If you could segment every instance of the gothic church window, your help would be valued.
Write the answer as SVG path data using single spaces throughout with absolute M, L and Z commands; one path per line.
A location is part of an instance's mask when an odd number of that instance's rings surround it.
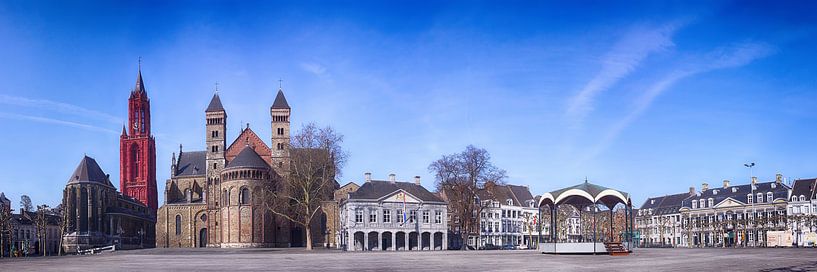
M 248 204 L 249 202 L 250 194 L 249 189 L 245 188 L 243 188 L 241 189 L 240 198 L 240 204 Z

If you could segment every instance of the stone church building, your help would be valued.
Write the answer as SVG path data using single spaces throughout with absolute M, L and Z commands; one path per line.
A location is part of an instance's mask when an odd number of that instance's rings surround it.
M 227 114 L 216 92 L 205 111 L 205 135 L 206 151 L 185 151 L 180 144 L 178 155 L 173 154 L 170 177 L 166 182 L 165 203 L 157 212 L 156 247 L 296 247 L 305 246 L 305 232 L 302 228 L 269 211 L 263 203 L 264 190 L 274 183 L 280 182 L 287 176 L 290 163 L 289 147 L 290 137 L 290 116 L 291 110 L 280 88 L 270 109 L 272 149 L 247 125 L 231 143 L 227 145 Z M 326 219 L 323 215 L 313 225 L 313 245 L 321 245 L 325 243 Z

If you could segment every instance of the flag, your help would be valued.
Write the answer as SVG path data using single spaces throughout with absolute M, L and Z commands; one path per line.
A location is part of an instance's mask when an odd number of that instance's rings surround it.
M 406 197 L 405 193 L 401 193 L 402 198 L 403 202 L 403 219 L 404 225 L 407 221 L 407 217 L 406 212 L 407 214 L 406 203 Z

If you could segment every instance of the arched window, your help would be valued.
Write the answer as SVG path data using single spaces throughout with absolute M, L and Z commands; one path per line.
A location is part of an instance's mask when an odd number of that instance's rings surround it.
M 508 206 L 513 205 L 513 200 L 511 199 L 507 199 L 506 202 Z
M 223 191 L 222 198 L 222 202 L 225 206 L 226 205 L 229 203 L 228 193 L 227 195 L 227 190 L 225 189 Z
M 799 197 L 799 201 L 805 201 L 805 196 L 804 195 L 800 195 Z
M 767 202 L 769 202 L 769 203 L 773 202 L 773 194 L 772 192 L 768 192 L 767 195 Z
M 713 198 L 709 198 L 708 201 L 707 207 L 708 205 L 708 207 L 712 207 L 714 206 L 714 202 Z
M 202 214 L 200 217 L 200 219 L 202 222 L 206 222 L 207 220 L 207 216 L 206 214 Z
M 758 203 L 762 203 L 763 201 L 763 194 L 761 193 L 757 193 L 756 196 L 757 200 L 755 201 Z
M 753 202 L 753 198 L 751 194 L 747 194 L 747 204 L 752 204 Z
M 181 223 L 182 225 L 181 219 L 181 215 L 176 215 L 175 220 L 175 234 L 177 235 L 181 235 Z
M 186 189 L 185 192 L 185 196 L 186 200 L 188 203 L 192 202 L 192 190 L 190 189 Z
M 692 209 L 696 209 L 697 207 L 697 201 L 693 201 L 695 200 L 691 201 L 691 205 Z M 639 212 L 641 212 L 640 209 Z
M 249 204 L 250 197 L 250 193 L 248 188 L 243 188 L 241 189 L 240 198 L 240 204 Z

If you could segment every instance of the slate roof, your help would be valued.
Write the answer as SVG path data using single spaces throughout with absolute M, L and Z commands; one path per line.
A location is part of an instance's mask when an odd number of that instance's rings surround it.
M 206 174 L 206 151 L 194 151 L 190 152 L 184 152 L 180 153 L 178 160 L 177 169 L 174 177 L 192 176 L 202 176 Z
M 799 197 L 801 195 L 805 196 L 807 200 L 814 199 L 816 194 L 815 190 L 817 186 L 817 179 L 798 179 L 793 183 L 791 196 L 795 196 Z
M 212 97 L 212 98 L 205 112 L 217 112 L 224 111 L 224 109 L 217 93 Z
M 258 168 L 269 169 L 269 166 L 265 160 L 255 152 L 253 148 L 249 146 L 245 146 L 234 159 L 229 162 L 228 163 L 226 168 L 235 168 L 239 167 L 254 168 Z
M 479 197 L 483 199 L 492 199 L 500 202 L 505 205 L 507 199 L 511 199 L 515 206 L 527 207 L 528 206 L 526 202 L 529 200 L 534 200 L 534 206 L 538 205 L 537 199 L 534 198 L 527 187 L 523 186 L 507 184 L 509 185 L 494 185 L 491 190 L 483 188 L 478 191 Z
M 684 193 L 654 197 L 648 198 L 641 207 L 640 210 L 644 210 L 653 209 L 653 215 L 659 215 L 679 213 L 679 209 L 681 208 L 683 201 L 687 198 L 691 196 L 688 192 Z
M 711 188 L 707 190 L 703 191 L 696 195 L 685 199 L 682 204 L 682 207 L 687 208 L 691 208 L 691 201 L 696 200 L 713 198 L 713 205 L 717 205 L 727 198 L 731 198 L 736 201 L 743 204 L 747 204 L 747 194 L 752 194 L 752 189 L 751 184 L 744 184 L 742 185 L 730 186 L 726 188 L 720 187 Z M 754 191 L 754 197 L 758 192 L 763 194 L 763 203 L 768 203 L 766 196 L 767 192 L 773 192 L 773 200 L 779 200 L 777 199 L 787 200 L 790 187 L 782 183 L 778 184 L 774 181 L 770 182 L 762 182 L 756 183 L 756 187 Z
M 273 109 L 290 109 L 290 106 L 289 106 L 282 90 L 280 89 L 279 89 L 273 104 L 271 107 Z
M 107 186 L 113 187 L 113 186 L 108 177 L 100 167 L 94 159 L 85 155 L 69 179 L 68 184 L 89 182 L 90 183 L 98 183 Z
M 376 200 L 389 195 L 399 190 L 402 190 L 411 195 L 425 202 L 437 202 L 444 203 L 444 201 L 437 196 L 426 189 L 422 186 L 411 182 L 396 182 L 376 180 L 372 180 L 365 183 L 356 191 L 349 194 L 349 200 Z

